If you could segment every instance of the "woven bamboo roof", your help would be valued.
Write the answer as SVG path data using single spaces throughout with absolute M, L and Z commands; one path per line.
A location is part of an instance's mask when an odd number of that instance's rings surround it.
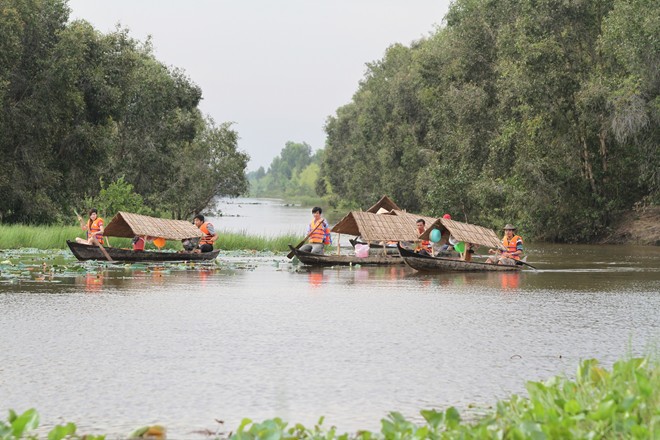
M 436 219 L 394 210 L 391 214 L 377 214 L 370 212 L 356 211 L 352 211 L 336 224 L 331 230 L 331 232 L 359 236 L 366 241 L 415 241 L 419 240 L 419 235 L 417 231 L 416 222 L 419 218 L 424 218 L 427 224 L 433 223 Z
M 366 212 L 377 213 L 381 208 L 389 211 L 394 210 L 402 210 L 399 206 L 387 196 L 383 195 L 379 201 L 368 209 L 367 208 Z
M 142 236 L 160 237 L 166 239 L 177 240 L 181 240 L 189 238 L 200 237 L 203 235 L 199 228 L 187 221 L 183 220 L 174 220 L 157 218 L 143 215 L 119 211 L 112 219 L 104 230 L 104 235 L 118 237 L 124 237 L 131 238 L 137 235 Z
M 448 219 L 441 218 L 434 221 L 420 237 L 421 239 L 428 240 L 432 229 L 440 229 L 444 226 L 456 240 L 486 246 L 493 248 L 497 248 L 501 246 L 501 239 L 499 239 L 493 230 L 484 227 L 456 221 Z

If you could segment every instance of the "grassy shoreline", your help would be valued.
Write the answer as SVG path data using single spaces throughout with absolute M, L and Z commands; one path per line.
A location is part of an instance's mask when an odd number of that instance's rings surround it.
M 10 249 L 31 248 L 44 250 L 53 249 L 67 249 L 66 240 L 74 241 L 76 237 L 85 237 L 84 231 L 78 226 L 60 226 L 4 225 L 0 224 L 0 249 Z M 298 243 L 303 237 L 292 235 L 286 235 L 275 237 L 269 237 L 261 235 L 249 235 L 245 232 L 238 233 L 223 231 L 219 231 L 219 239 L 215 247 L 226 251 L 241 250 L 250 250 L 280 252 L 288 251 L 288 244 Z M 111 246 L 116 247 L 129 248 L 132 240 L 125 238 L 109 237 Z M 180 242 L 168 239 L 165 249 L 178 250 L 182 249 Z M 152 243 L 147 243 L 147 249 L 156 249 Z

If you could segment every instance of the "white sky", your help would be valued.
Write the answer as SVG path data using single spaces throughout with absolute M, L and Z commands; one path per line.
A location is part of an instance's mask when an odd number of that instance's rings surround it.
M 323 128 L 327 117 L 335 114 L 336 109 L 350 101 L 366 71 L 366 63 L 381 59 L 387 47 L 395 43 L 409 44 L 433 32 L 446 13 L 451 0 L 133 0 L 69 0 L 72 19 L 83 18 L 105 33 L 112 31 L 118 23 L 130 30 L 131 36 L 143 41 L 151 34 L 157 58 L 163 63 L 183 69 L 203 91 L 202 111 L 219 123 L 232 120 L 240 138 L 238 147 L 250 155 L 249 171 L 267 167 L 288 141 L 307 142 L 314 150 L 325 147 L 325 135 Z

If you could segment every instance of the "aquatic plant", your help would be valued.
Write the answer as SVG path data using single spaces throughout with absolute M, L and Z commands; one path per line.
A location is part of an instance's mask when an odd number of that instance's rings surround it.
M 19 415 L 13 410 L 9 410 L 9 414 L 7 422 L 0 420 L 0 440 L 27 439 L 35 439 L 40 438 L 33 431 L 39 427 L 39 415 L 35 409 L 30 409 Z M 82 435 L 78 434 L 76 425 L 72 423 L 67 423 L 63 425 L 57 425 L 48 432 L 47 436 L 48 440 L 76 439 L 95 440 L 103 440 L 107 437 L 104 435 Z
M 447 439 L 598 439 L 609 438 L 654 439 L 660 438 L 660 364 L 647 357 L 616 362 L 610 371 L 599 365 L 598 361 L 592 359 L 580 362 L 574 380 L 564 376 L 557 376 L 544 382 L 527 382 L 528 397 L 513 396 L 496 404 L 495 408 L 474 422 L 464 422 L 456 408 L 450 407 L 443 411 L 431 409 L 420 411 L 425 423 L 412 422 L 396 411 L 381 421 L 381 432 L 362 431 L 339 434 L 336 427 L 325 428 L 322 417 L 312 428 L 297 424 L 290 426 L 279 417 L 259 422 L 245 418 L 235 431 L 223 437 L 235 440 L 278 439 L 340 440 L 359 439 Z M 38 414 L 32 409 L 20 415 L 12 411 L 7 422 L 0 421 L 0 440 L 39 438 L 31 432 L 38 427 Z M 59 440 L 65 438 L 93 440 L 105 437 L 79 436 L 73 423 L 55 426 L 48 435 L 48 440 Z M 129 437 L 164 438 L 165 429 L 159 426 L 140 428 Z
M 421 411 L 425 424 L 420 425 L 405 419 L 400 413 L 392 412 L 381 423 L 381 433 L 362 431 L 355 434 L 337 435 L 334 427 L 325 431 L 321 426 L 322 420 L 312 429 L 299 425 L 287 428 L 287 424 L 278 419 L 267 420 L 257 424 L 246 418 L 229 438 L 237 440 L 247 440 L 265 438 L 322 439 L 539 439 L 626 438 L 651 439 L 660 438 L 660 364 L 647 358 L 637 358 L 615 363 L 610 372 L 602 368 L 596 360 L 586 360 L 580 363 L 574 380 L 561 375 L 544 382 L 527 382 L 528 397 L 515 396 L 497 403 L 495 410 L 473 423 L 464 423 L 456 409 L 451 407 L 444 411 L 430 410 Z

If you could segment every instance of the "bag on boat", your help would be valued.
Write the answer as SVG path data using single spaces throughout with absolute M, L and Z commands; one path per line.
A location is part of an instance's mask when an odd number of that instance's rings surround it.
M 355 255 L 359 258 L 363 258 L 368 257 L 370 248 L 368 244 L 356 244 L 355 247 Z

